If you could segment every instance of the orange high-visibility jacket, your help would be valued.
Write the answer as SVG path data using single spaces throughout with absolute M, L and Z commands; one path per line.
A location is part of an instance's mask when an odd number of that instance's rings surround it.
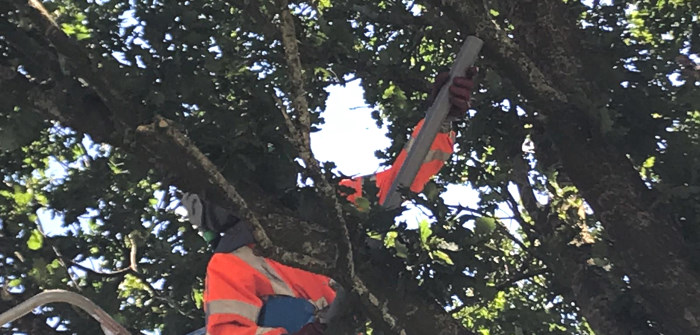
M 281 264 L 273 260 L 254 255 L 250 247 L 244 246 L 230 253 L 215 253 L 208 264 L 204 298 L 207 323 L 207 335 L 271 335 L 288 334 L 284 328 L 274 328 L 258 327 L 257 321 L 266 297 L 277 295 L 289 296 L 307 299 L 318 311 L 324 308 L 334 300 L 336 292 L 331 288 L 328 277 Z
M 207 322 L 207 335 L 272 335 L 287 334 L 286 329 L 258 327 L 257 322 L 262 307 L 267 297 L 277 295 L 291 296 L 306 299 L 319 310 L 329 305 L 335 297 L 335 292 L 330 285 L 331 278 L 281 264 L 273 260 L 254 255 L 251 247 L 245 246 L 230 253 L 215 253 L 208 264 L 204 297 Z M 411 187 L 413 192 L 420 192 L 428 180 L 440 170 L 453 151 L 454 132 L 441 132 L 437 136 Z M 371 176 L 379 190 L 379 199 L 383 202 L 394 179 L 405 159 L 408 151 L 423 124 L 422 119 L 416 126 L 409 141 L 390 168 Z M 349 201 L 354 202 L 356 198 L 362 195 L 362 183 L 366 176 L 341 181 L 341 185 L 353 188 L 355 192 L 347 196 Z
M 338 184 L 354 189 L 354 193 L 348 195 L 347 199 L 354 203 L 357 197 L 362 197 L 362 187 L 365 180 L 374 181 L 378 190 L 379 204 L 383 203 L 391 188 L 393 182 L 405 160 L 408 152 L 413 144 L 425 120 L 421 120 L 415 127 L 408 142 L 399 154 L 395 162 L 388 169 L 369 176 L 361 176 L 350 179 L 343 180 Z M 453 148 L 455 137 L 455 133 L 451 131 L 439 132 L 432 144 L 428 153 L 411 185 L 410 190 L 416 193 L 420 193 L 431 177 L 438 173 L 443 166 L 445 161 L 450 157 L 453 152 Z

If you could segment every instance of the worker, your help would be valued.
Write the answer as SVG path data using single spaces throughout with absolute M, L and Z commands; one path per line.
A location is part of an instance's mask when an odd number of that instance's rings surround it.
M 207 268 L 204 297 L 207 335 L 277 335 L 284 334 L 307 335 L 322 335 L 325 327 L 333 319 L 342 299 L 335 297 L 345 293 L 328 277 L 285 265 L 270 259 L 257 256 L 252 248 L 254 241 L 250 228 L 232 212 L 207 202 L 195 194 L 186 194 L 182 200 L 191 223 L 205 232 L 205 239 L 216 240 L 216 248 Z M 470 69 L 466 77 L 455 77 L 449 89 L 449 97 L 452 107 L 445 125 L 435 139 L 428 154 L 410 188 L 414 192 L 420 192 L 428 180 L 438 172 L 453 151 L 454 133 L 451 129 L 451 121 L 464 117 L 468 108 L 473 84 L 471 79 L 474 69 Z M 391 185 L 423 123 L 422 119 L 414 129 L 410 139 L 391 167 L 373 175 L 344 180 L 339 183 L 353 191 L 343 195 L 352 203 L 362 194 L 362 184 L 371 181 L 375 182 L 380 203 L 386 198 Z M 431 96 L 435 97 L 440 88 L 450 78 L 446 72 L 437 76 Z M 221 234 L 211 234 L 211 232 L 224 232 Z

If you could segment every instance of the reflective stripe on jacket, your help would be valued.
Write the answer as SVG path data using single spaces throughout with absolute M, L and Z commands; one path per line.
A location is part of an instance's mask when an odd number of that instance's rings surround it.
M 362 197 L 362 184 L 368 181 L 374 181 L 378 190 L 379 204 L 383 203 L 390 190 L 394 180 L 405 160 L 408 152 L 413 144 L 424 122 L 423 118 L 415 127 L 408 142 L 401 151 L 393 164 L 388 169 L 369 176 L 361 176 L 350 179 L 344 179 L 338 184 L 354 189 L 353 193 L 347 195 L 347 199 L 354 203 L 357 197 Z M 422 191 L 425 185 L 434 175 L 438 173 L 453 152 L 453 147 L 455 139 L 455 133 L 451 131 L 449 132 L 439 132 L 432 144 L 431 147 L 410 187 L 411 191 L 418 193 Z
M 273 260 L 254 255 L 253 250 L 247 245 L 229 253 L 215 253 L 210 260 L 207 271 L 204 300 L 208 335 L 271 335 L 288 334 L 284 328 L 276 328 L 258 327 L 257 321 L 266 297 L 278 295 L 289 296 L 307 299 L 319 310 L 325 308 L 336 296 L 330 285 L 330 278 L 281 264 Z

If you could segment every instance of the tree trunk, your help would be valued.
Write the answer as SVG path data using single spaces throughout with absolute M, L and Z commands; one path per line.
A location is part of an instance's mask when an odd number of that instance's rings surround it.
M 645 187 L 638 174 L 625 154 L 607 143 L 601 131 L 596 104 L 607 101 L 604 89 L 595 87 L 587 77 L 596 73 L 585 67 L 596 59 L 583 59 L 592 53 L 579 52 L 583 47 L 576 19 L 565 3 L 560 1 L 524 1 L 515 3 L 509 20 L 515 25 L 514 40 L 489 17 L 481 1 L 467 1 L 442 0 L 435 2 L 457 22 L 464 22 L 463 31 L 474 32 L 485 41 L 485 54 L 498 64 L 528 100 L 531 109 L 544 117 L 547 134 L 553 138 L 565 170 L 590 205 L 614 242 L 612 250 L 614 260 L 630 278 L 630 285 L 647 301 L 643 303 L 657 328 L 668 334 L 700 334 L 700 277 L 688 265 L 682 253 L 684 241 L 676 223 L 656 206 L 654 193 Z M 597 64 L 597 70 L 607 65 Z
M 635 303 L 629 291 L 627 293 L 621 278 L 615 278 L 613 273 L 588 263 L 592 257 L 590 244 L 568 244 L 562 246 L 561 237 L 557 237 L 557 231 L 551 228 L 563 224 L 557 214 L 557 210 L 552 208 L 550 203 L 543 208 L 539 207 L 528 178 L 529 167 L 524 159 L 517 157 L 513 164 L 513 179 L 518 186 L 520 198 L 524 209 L 533 221 L 532 227 L 542 245 L 551 247 L 532 247 L 538 258 L 542 260 L 551 271 L 551 279 L 555 289 L 569 300 L 575 301 L 591 327 L 597 335 L 633 334 L 638 335 L 646 334 L 650 335 L 655 334 L 646 322 L 645 315 L 630 316 L 631 306 Z M 538 155 L 540 159 L 546 161 L 550 159 Z M 564 248 L 558 252 L 552 251 Z

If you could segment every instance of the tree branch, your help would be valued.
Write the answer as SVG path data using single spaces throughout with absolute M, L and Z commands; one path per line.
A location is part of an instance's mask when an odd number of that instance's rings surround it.
M 436 7 L 442 9 L 446 15 L 452 19 L 454 23 L 463 25 L 460 30 L 474 33 L 485 41 L 483 51 L 486 56 L 492 58 L 511 76 L 511 80 L 528 84 L 520 88 L 529 96 L 535 96 L 551 103 L 566 104 L 568 100 L 566 94 L 553 86 L 541 70 L 520 48 L 510 36 L 494 21 L 489 18 L 489 14 L 483 10 L 483 4 L 479 1 L 437 0 L 430 0 Z
M 519 274 L 510 279 L 495 286 L 497 290 L 503 290 L 508 287 L 520 281 L 532 278 L 538 276 L 551 272 L 546 268 L 536 270 L 526 271 Z
M 83 271 L 91 273 L 91 274 L 103 277 L 122 277 L 128 272 L 134 270 L 130 267 L 128 267 L 121 269 L 113 271 L 98 271 L 89 267 L 87 267 L 71 259 L 70 263 L 71 267 L 75 267 Z
M 281 33 L 285 56 L 291 79 L 291 86 L 292 96 L 291 103 L 298 117 L 298 121 L 296 127 L 290 119 L 286 110 L 282 109 L 284 115 L 292 137 L 292 141 L 304 161 L 314 180 L 316 187 L 330 203 L 336 223 L 335 230 L 338 236 L 339 258 L 336 266 L 340 272 L 341 278 L 336 278 L 344 284 L 352 284 L 351 278 L 355 277 L 353 254 L 350 235 L 340 202 L 338 200 L 336 188 L 331 185 L 322 173 L 319 163 L 311 152 L 310 139 L 311 118 L 303 82 L 303 70 L 299 54 L 295 25 L 289 9 L 288 0 L 278 0 L 281 12 L 281 18 L 279 26 Z
M 73 277 L 67 264 L 62 254 L 58 249 L 51 241 L 49 237 L 44 233 L 43 225 L 41 224 L 41 220 L 37 217 L 36 225 L 39 232 L 47 243 L 52 249 L 62 267 L 64 268 L 69 279 L 77 291 L 82 291 L 82 288 L 78 284 Z

